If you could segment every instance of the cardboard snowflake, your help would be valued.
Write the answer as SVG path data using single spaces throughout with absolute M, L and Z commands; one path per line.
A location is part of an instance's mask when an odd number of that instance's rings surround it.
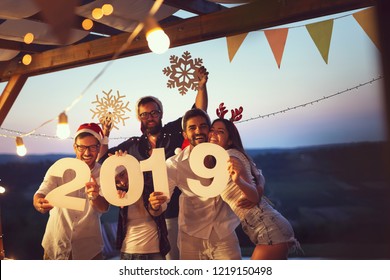
M 201 58 L 191 59 L 191 54 L 186 50 L 180 58 L 174 55 L 170 56 L 170 60 L 171 66 L 164 68 L 163 71 L 164 74 L 169 77 L 167 84 L 167 88 L 173 88 L 177 87 L 181 96 L 187 93 L 189 89 L 196 91 L 198 88 L 198 81 L 199 83 L 198 72 L 199 69 L 202 65 L 203 61 Z
M 111 95 L 112 89 L 108 93 L 103 91 L 104 96 L 100 98 L 96 94 L 96 100 L 91 103 L 96 105 L 96 110 L 89 110 L 93 113 L 92 120 L 96 117 L 101 121 L 103 119 L 109 120 L 112 124 L 112 128 L 118 129 L 117 124 L 122 123 L 123 127 L 125 124 L 125 120 L 130 117 L 125 117 L 126 111 L 131 112 L 132 111 L 128 108 L 129 102 L 125 104 L 123 101 L 124 95 L 120 95 L 119 91 L 117 91 L 117 96 Z

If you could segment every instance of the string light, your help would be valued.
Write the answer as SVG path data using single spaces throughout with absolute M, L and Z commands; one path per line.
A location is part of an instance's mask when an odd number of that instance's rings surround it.
M 57 132 L 57 136 L 61 139 L 65 139 L 69 137 L 70 135 L 70 128 L 69 128 L 67 115 L 64 112 L 60 114 L 58 118 Z
M 102 7 L 102 9 L 103 15 L 107 16 L 113 13 L 114 8 L 113 7 L 111 4 L 104 4 Z
M 22 138 L 20 137 L 16 137 L 16 151 L 18 155 L 22 157 L 26 155 L 27 151 L 26 147 L 25 146 Z
M 142 30 L 144 26 L 143 22 L 139 22 L 132 33 L 130 35 L 127 40 L 114 54 L 112 58 L 92 80 L 86 87 L 82 92 L 79 97 L 74 100 L 71 105 L 67 107 L 64 111 L 68 111 L 74 107 L 82 98 L 90 87 L 98 80 L 115 60 L 120 57 L 121 53 L 129 47 L 134 40 Z M 22 133 L 14 130 L 11 130 L 0 127 L 0 130 L 4 130 L 10 132 L 17 133 L 25 137 L 29 136 L 33 136 L 51 138 L 56 138 L 53 136 L 51 136 L 40 134 L 35 133 L 37 130 L 58 118 L 53 118 L 46 121 L 39 126 L 26 133 Z M 148 16 L 154 16 L 155 12 L 156 14 L 163 2 L 162 0 L 155 0 L 155 1 L 149 12 Z M 21 147 L 23 146 L 25 151 L 24 156 L 27 152 L 27 151 L 23 143 L 21 136 L 16 137 L 17 145 L 20 144 L 20 149 L 24 149 Z M 11 137 L 11 136 L 0 134 L 0 137 Z M 67 114 L 63 113 L 65 116 Z M 15 136 L 12 137 L 15 138 Z
M 102 18 L 104 14 L 103 15 L 103 10 L 100 8 L 96 8 L 94 9 L 93 9 L 92 13 L 92 17 L 97 20 L 101 19 Z
M 163 30 L 158 24 L 154 17 L 149 16 L 146 20 L 145 23 L 146 33 L 146 37 L 148 44 L 149 47 L 151 51 L 157 54 L 161 54 L 165 52 L 169 49 L 170 44 L 170 40 L 166 33 Z
M 27 33 L 24 37 L 24 43 L 29 44 L 31 44 L 32 43 L 34 39 L 34 35 L 31 33 Z
M 22 59 L 22 63 L 27 66 L 27 65 L 31 64 L 32 60 L 32 56 L 29 54 L 25 54 Z
M 84 30 L 88 30 L 92 29 L 93 25 L 93 21 L 89 19 L 84 19 L 82 23 L 82 26 Z
M 74 105 L 80 101 L 87 91 L 103 74 L 116 58 L 117 59 L 123 51 L 127 49 L 132 42 L 138 35 L 144 27 L 144 25 L 141 21 L 136 27 L 127 40 L 115 53 L 112 58 L 84 89 L 79 97 L 75 99 L 69 107 L 64 111 L 69 111 Z M 356 89 L 367 84 L 371 84 L 376 81 L 377 81 L 383 78 L 379 77 L 370 81 L 344 91 L 309 102 L 286 109 L 268 114 L 255 117 L 239 121 L 242 122 L 273 116 L 291 110 L 306 106 L 307 105 L 312 105 L 321 101 L 335 96 L 351 90 Z M 17 149 L 19 145 L 21 150 L 24 150 L 24 156 L 27 151 L 23 143 L 22 136 L 25 137 L 30 136 L 50 138 L 57 138 L 53 136 L 35 133 L 35 131 L 58 118 L 53 118 L 43 123 L 38 127 L 27 133 L 25 133 L 0 127 L 0 130 L 19 134 L 20 136 L 16 137 Z M 156 0 L 149 12 L 148 18 L 152 18 L 162 5 L 163 1 L 161 0 Z M 103 11 L 103 9 L 107 9 L 104 4 L 102 9 L 98 8 L 93 11 L 98 15 L 101 14 L 100 18 L 108 13 Z M 26 66 L 31 63 L 32 59 L 31 55 L 26 54 L 22 61 Z M 0 134 L 0 137 L 10 138 L 9 137 L 15 138 L 15 136 Z M 170 44 L 168 35 L 166 40 L 169 41 L 164 43 L 168 45 L 167 50 Z M 118 138 L 110 138 L 113 139 L 126 139 L 130 137 L 120 137 Z M 164 31 L 157 24 L 158 28 L 166 35 Z M 297 28 L 302 26 L 296 26 L 288 28 Z M 63 112 L 60 116 L 64 114 L 67 120 L 67 115 Z M 32 33 L 32 40 L 35 40 Z M 26 64 L 23 61 L 26 57 Z M 351 15 L 345 15 L 344 18 Z M 69 138 L 68 136 L 64 138 Z
M 302 107 L 306 107 L 308 105 L 314 105 L 314 104 L 327 99 L 334 97 L 353 90 L 358 89 L 363 86 L 370 84 L 379 80 L 382 79 L 382 75 L 378 77 L 373 79 L 367 82 L 360 84 L 359 85 L 330 95 L 308 102 L 292 107 L 275 112 L 270 113 L 265 115 L 261 115 L 247 119 L 238 121 L 237 123 L 245 122 L 253 120 L 267 117 L 274 116 L 278 114 L 284 113 L 288 111 L 297 109 Z
M 265 115 L 261 115 L 247 119 L 242 120 L 235 122 L 238 123 L 245 122 L 260 119 L 272 117 L 282 113 L 286 113 L 288 111 L 293 110 L 315 104 L 330 98 L 335 97 L 344 93 L 354 90 L 358 89 L 363 86 L 372 84 L 378 81 L 384 77 L 380 76 L 367 82 L 359 84 L 359 85 L 327 96 L 323 96 L 322 98 L 307 102 L 296 106 L 270 113 Z M 0 127 L 0 130 L 19 135 L 30 136 L 40 137 L 44 138 L 53 139 L 59 138 L 57 136 L 35 133 L 24 134 L 22 132 L 15 130 L 3 128 Z M 131 136 L 126 136 L 122 137 L 110 137 L 111 140 L 120 140 L 127 139 Z M 0 134 L 0 137 L 11 137 L 4 134 Z M 68 137 L 69 140 L 74 138 Z

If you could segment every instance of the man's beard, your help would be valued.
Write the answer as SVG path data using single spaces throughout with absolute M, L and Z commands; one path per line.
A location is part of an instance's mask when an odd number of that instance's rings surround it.
M 192 146 L 196 146 L 198 144 L 207 142 L 207 135 L 202 133 L 203 134 L 197 134 L 190 138 L 189 137 L 189 141 Z M 201 140 L 196 138 L 198 138 L 201 137 L 203 138 L 203 141 L 199 142 Z
M 162 125 L 161 121 L 159 121 L 156 126 L 152 127 L 148 127 L 147 124 L 141 123 L 141 129 L 142 131 L 147 133 L 148 134 L 155 135 L 162 131 Z

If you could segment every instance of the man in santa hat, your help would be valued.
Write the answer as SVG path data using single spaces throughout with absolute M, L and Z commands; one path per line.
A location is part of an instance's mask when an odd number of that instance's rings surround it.
M 95 123 L 87 123 L 81 125 L 75 134 L 73 147 L 77 158 L 87 164 L 91 172 L 90 180 L 83 185 L 79 189 L 68 194 L 69 196 L 81 198 L 85 199 L 86 203 L 83 211 L 61 208 L 51 205 L 49 201 L 45 198 L 50 191 L 74 180 L 76 176 L 75 170 L 69 169 L 65 171 L 61 177 L 54 176 L 47 172 L 42 183 L 33 198 L 33 204 L 36 210 L 43 214 L 50 212 L 50 213 L 42 243 L 44 250 L 44 259 L 49 260 L 60 260 L 74 259 L 80 260 L 103 259 L 102 251 L 104 245 L 101 232 L 101 225 L 100 218 L 102 213 L 108 211 L 109 204 L 101 193 L 99 181 L 100 164 L 96 162 L 104 136 L 102 131 L 99 125 Z

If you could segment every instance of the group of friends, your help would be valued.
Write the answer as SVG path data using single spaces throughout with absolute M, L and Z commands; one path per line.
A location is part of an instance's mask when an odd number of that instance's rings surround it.
M 155 148 L 164 148 L 168 177 L 169 194 L 154 190 L 152 171 L 143 172 L 144 184 L 141 197 L 134 204 L 119 208 L 119 213 L 116 244 L 122 260 L 238 260 L 242 258 L 240 245 L 235 231 L 240 222 L 243 230 L 255 246 L 251 259 L 267 260 L 287 259 L 291 251 L 300 249 L 291 224 L 263 196 L 265 180 L 261 172 L 244 150 L 240 135 L 232 119 L 225 119 L 223 115 L 211 122 L 207 113 L 208 101 L 207 89 L 208 71 L 202 66 L 199 71 L 198 90 L 194 106 L 178 119 L 163 125 L 163 106 L 156 97 L 146 96 L 138 100 L 136 107 L 137 117 L 141 124 L 142 136 L 132 137 L 115 147 L 109 148 L 108 142 L 111 126 L 110 121 L 102 121 L 101 125 L 94 123 L 86 123 L 81 125 L 75 134 L 73 147 L 77 158 L 87 164 L 91 171 L 91 179 L 77 190 L 68 195 L 83 198 L 87 201 L 83 211 L 54 207 L 45 197 L 50 191 L 73 180 L 77 174 L 72 170 L 66 170 L 60 178 L 47 173 L 33 198 L 33 204 L 36 210 L 43 214 L 50 212 L 42 242 L 44 252 L 43 259 L 49 260 L 66 259 L 83 260 L 104 259 L 100 216 L 109 210 L 110 205 L 101 192 L 99 173 L 101 165 L 109 156 L 119 156 L 130 155 L 141 161 L 149 158 Z M 192 151 L 197 145 L 207 142 L 212 143 L 225 149 L 229 156 L 227 164 L 229 179 L 221 194 L 214 197 L 202 197 L 194 193 L 188 185 L 188 179 L 198 180 L 205 186 L 212 184 L 212 179 L 198 177 L 191 168 L 189 160 Z M 125 168 L 117 168 L 115 183 L 119 198 L 125 197 L 131 181 Z M 215 165 L 215 157 L 206 157 L 203 164 L 210 169 Z

